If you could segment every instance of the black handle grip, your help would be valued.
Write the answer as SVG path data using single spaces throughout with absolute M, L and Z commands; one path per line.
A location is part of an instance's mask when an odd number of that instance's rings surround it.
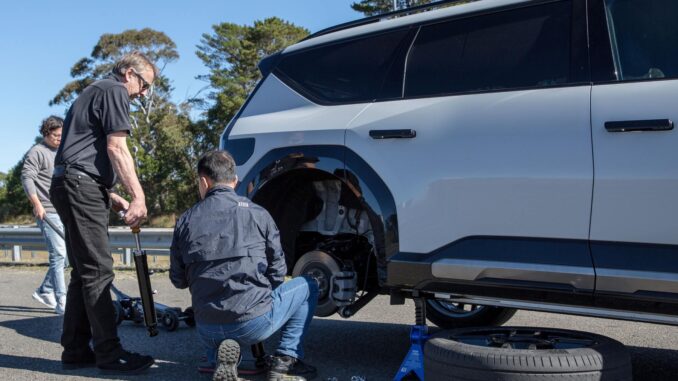
M 398 129 L 396 130 L 370 130 L 369 135 L 374 139 L 387 139 L 412 138 L 416 137 L 416 131 L 411 129 Z
M 667 131 L 673 129 L 673 122 L 668 119 L 656 119 L 654 120 L 643 120 L 621 121 L 611 121 L 605 122 L 605 127 L 608 132 L 621 132 L 644 131 Z

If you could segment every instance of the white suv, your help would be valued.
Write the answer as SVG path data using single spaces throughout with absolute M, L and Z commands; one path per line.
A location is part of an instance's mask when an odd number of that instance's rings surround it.
M 322 31 L 260 62 L 263 79 L 222 135 L 222 147 L 235 155 L 241 183 L 236 191 L 268 209 L 278 224 L 290 268 L 294 274 L 309 273 L 321 280 L 320 316 L 338 312 L 349 317 L 379 293 L 390 292 L 395 303 L 416 291 L 428 299 L 428 319 L 443 327 L 502 323 L 518 308 L 678 324 L 678 133 L 673 130 L 678 113 L 678 1 L 672 0 L 485 0 L 392 18 L 369 18 Z

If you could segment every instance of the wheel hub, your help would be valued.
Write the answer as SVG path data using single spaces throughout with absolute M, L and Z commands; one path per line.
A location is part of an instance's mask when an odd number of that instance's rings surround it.
M 325 271 L 317 267 L 310 267 L 303 273 L 306 275 L 311 277 L 315 279 L 318 283 L 319 294 L 318 299 L 322 300 L 329 296 L 330 285 L 330 281 Z

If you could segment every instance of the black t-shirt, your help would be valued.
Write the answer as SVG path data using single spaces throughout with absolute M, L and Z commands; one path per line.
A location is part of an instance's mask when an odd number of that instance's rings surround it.
M 55 165 L 69 166 L 89 174 L 99 182 L 109 188 L 116 182 L 116 177 L 107 153 L 107 135 L 115 132 L 131 130 L 129 118 L 129 96 L 127 90 L 121 82 L 112 76 L 95 82 L 87 87 L 78 97 L 70 108 L 65 119 L 62 136 L 62 140 L 55 158 Z

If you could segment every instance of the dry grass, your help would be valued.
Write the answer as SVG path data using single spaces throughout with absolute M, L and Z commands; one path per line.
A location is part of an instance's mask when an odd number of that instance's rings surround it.
M 174 228 L 177 217 L 178 218 L 176 214 L 167 214 L 169 215 L 164 215 L 152 217 L 147 223 L 148 227 L 161 228 Z
M 1 224 L 6 225 L 34 225 L 35 223 L 35 219 L 32 214 L 28 214 L 26 215 L 12 216 L 4 221 L 0 222 Z

